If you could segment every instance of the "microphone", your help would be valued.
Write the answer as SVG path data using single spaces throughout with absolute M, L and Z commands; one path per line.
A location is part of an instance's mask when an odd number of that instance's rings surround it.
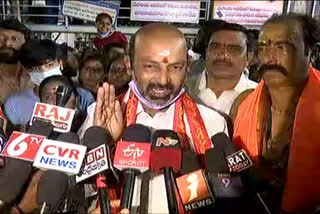
M 205 154 L 205 159 L 207 166 L 207 175 L 210 187 L 213 191 L 216 201 L 214 209 L 218 212 L 223 211 L 229 213 L 238 211 L 244 209 L 244 196 L 245 190 L 242 182 L 240 176 L 234 174 L 230 174 L 228 165 L 226 159 L 226 147 L 232 144 L 227 136 L 223 133 L 218 133 L 211 138 L 214 148 L 207 150 Z
M 208 210 L 202 208 L 212 208 L 214 203 L 214 199 L 211 191 L 208 184 L 206 177 L 204 173 L 200 168 L 196 154 L 192 150 L 183 151 L 181 172 L 186 175 L 179 176 L 181 177 L 176 178 L 176 181 L 180 197 L 185 211 L 193 211 L 197 210 L 197 213 L 202 213 Z
M 53 130 L 53 128 L 52 124 L 49 123 L 41 120 L 35 120 L 32 125 L 32 126 L 29 127 L 28 132 L 28 133 L 42 136 L 49 137 Z
M 120 209 L 131 209 L 135 180 L 137 175 L 148 170 L 149 169 L 150 155 L 151 146 L 150 141 L 151 132 L 148 128 L 140 124 L 135 124 L 127 127 L 123 134 L 122 140 L 117 143 L 117 145 L 114 160 L 114 167 L 122 171 L 124 175 L 124 183 L 123 192 L 121 198 Z
M 1 188 L 0 195 L 0 213 L 4 213 L 9 212 L 10 206 L 17 198 L 20 194 L 28 180 L 32 170 L 31 164 L 25 161 L 17 159 L 5 157 L 5 163 L 4 167 L 0 168 L 0 190 Z
M 150 166 L 152 170 L 157 173 L 163 172 L 165 181 L 169 212 L 170 213 L 179 213 L 179 210 L 177 200 L 175 194 L 174 177 L 173 172 L 178 172 L 181 167 L 181 158 L 182 154 L 181 150 L 180 143 L 177 133 L 171 130 L 156 130 L 152 135 L 151 139 L 152 143 L 151 155 L 150 160 Z
M 245 150 L 237 148 L 236 144 L 230 143 L 226 145 L 225 153 L 227 157 L 228 166 L 231 172 L 240 172 L 242 176 L 242 179 L 245 185 L 252 194 L 253 191 L 254 197 L 255 202 L 257 205 L 256 209 L 260 210 L 254 212 L 262 212 L 268 214 L 272 213 L 264 200 L 262 196 L 259 192 L 261 190 L 260 185 L 261 187 L 259 179 L 251 169 L 253 169 L 254 168 L 250 168 L 253 164 L 250 158 L 246 152 Z
M 7 139 L 5 134 L 2 128 L 0 128 L 0 153 L 1 153 L 5 146 L 7 142 Z
M 68 133 L 63 133 L 58 136 L 57 141 L 59 141 L 75 144 L 80 144 L 80 140 L 78 135 L 76 133 L 70 132 L 66 132 Z
M 38 204 L 42 204 L 41 211 L 40 213 L 42 214 L 46 212 L 49 213 L 57 212 L 60 207 L 59 205 L 62 203 L 64 204 L 64 197 L 66 196 L 68 185 L 68 176 L 64 173 L 57 171 L 52 170 L 48 170 L 43 173 L 43 174 L 40 179 L 38 186 L 37 198 L 37 202 Z
M 103 159 L 106 163 L 106 172 L 112 172 L 113 176 L 118 176 L 114 172 L 111 164 L 110 155 L 108 144 L 112 142 L 112 138 L 110 134 L 103 128 L 95 126 L 88 128 L 84 135 L 84 145 L 86 145 L 90 151 L 90 155 L 86 157 L 86 165 L 90 162 L 98 161 L 94 160 L 94 156 L 98 159 Z M 110 202 L 108 194 L 107 178 L 112 176 L 106 175 L 100 171 L 96 176 L 96 184 L 98 191 L 100 206 L 100 210 L 102 214 L 112 213 L 111 212 Z M 91 151 L 99 147 L 103 147 L 93 154 Z
M 59 85 L 56 92 L 56 105 L 62 107 L 64 107 L 68 101 L 72 93 L 72 88 L 68 87 L 65 85 Z

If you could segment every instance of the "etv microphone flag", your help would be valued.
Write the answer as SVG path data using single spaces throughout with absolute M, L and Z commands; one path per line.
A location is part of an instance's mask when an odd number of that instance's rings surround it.
M 109 150 L 108 152 L 105 144 L 102 145 L 89 151 L 86 155 L 82 166 L 79 173 L 76 177 L 76 181 L 77 183 L 82 181 L 105 170 L 107 170 L 109 167 L 110 160 L 108 158 Z
M 176 178 L 176 181 L 178 189 L 185 211 L 189 211 L 213 205 L 214 201 L 204 174 L 202 170 L 201 169 L 194 172 Z
M 41 145 L 34 161 L 33 166 L 42 169 L 48 169 L 60 171 L 67 173 L 65 174 L 73 175 L 78 174 L 82 164 L 82 162 L 85 156 L 86 150 L 86 146 L 69 143 L 58 141 L 45 139 Z
M 33 121 L 38 120 L 43 120 L 52 124 L 54 128 L 53 130 L 57 132 L 65 133 L 70 131 L 74 116 L 75 112 L 75 110 L 73 110 L 66 108 L 48 104 L 37 102 L 35 105 L 32 116 L 30 121 L 30 125 L 32 125 Z
M 119 141 L 117 144 L 114 160 L 113 164 L 116 169 L 122 170 L 128 168 L 132 168 L 137 169 L 142 172 L 143 172 L 149 169 L 151 145 L 150 143 L 141 143 L 135 142 Z
M 25 160 L 29 161 L 33 161 L 34 160 L 39 149 L 45 138 L 45 137 L 37 135 L 24 133 L 14 131 L 16 132 L 13 132 L 1 154 L 1 155 Z

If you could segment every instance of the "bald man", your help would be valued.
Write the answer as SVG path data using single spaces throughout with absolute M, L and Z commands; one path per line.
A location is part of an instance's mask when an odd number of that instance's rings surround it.
M 131 66 L 129 65 L 133 79 L 130 83 L 129 89 L 126 93 L 123 100 L 115 100 L 115 87 L 104 82 L 103 87 L 99 88 L 97 98 L 97 103 L 88 108 L 88 116 L 79 134 L 82 136 L 86 129 L 93 125 L 100 126 L 108 130 L 111 134 L 115 142 L 120 138 L 122 133 L 126 126 L 137 123 L 150 127 L 151 130 L 162 129 L 168 129 L 173 130 L 179 134 L 180 139 L 183 149 L 192 149 L 200 158 L 206 150 L 213 147 L 210 138 L 217 133 L 222 132 L 227 133 L 227 127 L 224 118 L 215 111 L 201 105 L 197 104 L 185 93 L 184 84 L 186 80 L 187 68 L 187 46 L 184 34 L 172 25 L 153 23 L 140 28 L 130 41 L 130 58 Z M 151 177 L 148 200 L 148 210 L 141 213 L 168 213 L 168 208 L 163 175 L 158 175 L 152 174 Z M 138 177 L 135 184 L 135 188 L 133 200 L 133 211 L 140 203 L 140 191 L 141 179 Z M 121 109 L 122 104 L 133 111 L 124 112 Z

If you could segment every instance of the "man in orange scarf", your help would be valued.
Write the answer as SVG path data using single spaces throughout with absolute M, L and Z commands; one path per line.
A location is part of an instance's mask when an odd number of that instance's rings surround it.
M 320 172 L 319 168 L 320 160 L 320 138 L 319 134 L 320 122 L 320 72 L 310 66 L 310 56 L 313 45 L 320 41 L 320 26 L 315 20 L 308 16 L 288 14 L 270 18 L 263 26 L 259 36 L 258 55 L 260 62 L 260 70 L 263 79 L 255 90 L 242 101 L 237 100 L 231 111 L 236 115 L 234 122 L 234 142 L 247 150 L 256 163 L 254 173 L 266 187 L 261 195 L 265 196 L 266 203 L 271 207 L 272 213 L 282 211 L 286 213 L 311 213 L 320 203 Z
M 130 42 L 130 48 L 131 70 L 133 78 L 129 85 L 129 89 L 124 97 L 123 101 L 115 100 L 115 88 L 106 83 L 98 90 L 97 103 L 88 109 L 88 116 L 79 135 L 81 136 L 85 129 L 93 125 L 102 126 L 110 132 L 115 142 L 121 137 L 122 133 L 126 126 L 137 123 L 142 124 L 151 128 L 151 130 L 160 129 L 171 129 L 178 133 L 183 149 L 193 149 L 201 161 L 206 149 L 212 148 L 210 137 L 219 132 L 223 132 L 227 133 L 227 127 L 224 118 L 215 111 L 201 105 L 195 103 L 189 96 L 184 93 L 184 84 L 186 79 L 187 69 L 187 44 L 183 33 L 173 26 L 168 24 L 149 24 L 139 29 Z M 152 175 L 149 191 L 149 205 L 148 210 L 144 213 L 168 213 L 168 209 L 164 184 L 163 175 Z M 134 193 L 133 207 L 137 207 L 140 201 Z M 135 189 L 140 192 L 140 183 L 136 182 Z M 125 106 L 125 113 L 122 109 L 121 106 Z

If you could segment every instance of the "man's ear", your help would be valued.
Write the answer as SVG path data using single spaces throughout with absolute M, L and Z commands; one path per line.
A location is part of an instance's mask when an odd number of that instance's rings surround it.
M 123 60 L 128 74 L 132 75 L 132 66 L 130 61 L 130 57 L 128 55 L 124 55 L 124 56 Z
M 193 62 L 192 58 L 188 56 L 187 59 L 187 72 L 188 74 L 191 70 L 191 69 Z

